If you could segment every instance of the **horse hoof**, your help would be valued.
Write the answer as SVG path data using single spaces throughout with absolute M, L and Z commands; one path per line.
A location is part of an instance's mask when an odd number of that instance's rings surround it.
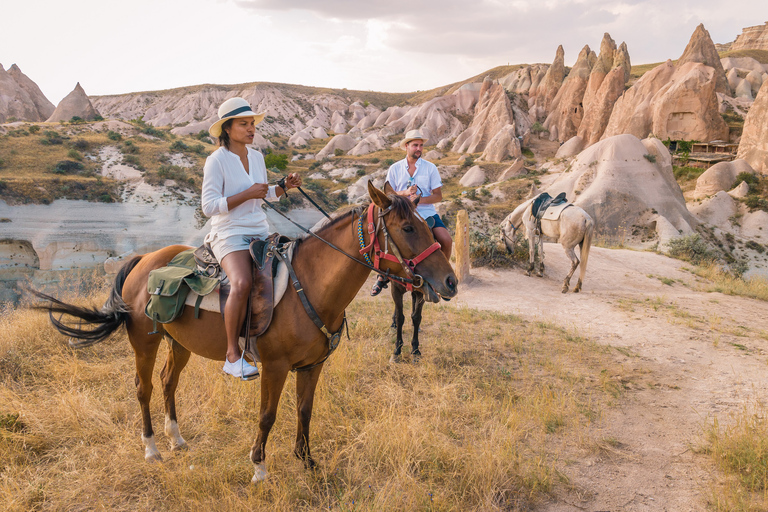
M 528 277 L 532 276 L 531 275 L 531 272 L 529 271 L 528 271 L 524 274 Z
M 416 364 L 420 363 L 421 359 L 422 356 L 420 352 L 412 352 L 411 357 L 412 355 L 412 361 L 415 365 Z
M 543 277 L 543 273 L 539 272 L 538 274 L 537 272 L 537 277 Z
M 189 445 L 185 442 L 177 444 L 173 443 L 171 445 L 171 451 L 176 452 L 185 451 L 189 450 Z
M 153 453 L 155 454 L 146 453 L 145 456 L 145 460 L 146 462 L 155 463 L 162 463 L 163 461 L 162 457 L 160 453 Z
M 401 355 L 399 354 L 394 354 L 390 357 L 389 362 L 389 363 L 394 364 L 401 362 Z
M 568 292 L 568 288 L 567 287 L 563 287 L 562 292 L 564 294 L 566 294 Z
M 265 463 L 263 462 L 258 464 L 254 464 L 255 472 L 253 477 L 251 481 L 252 484 L 257 484 L 266 480 L 268 475 L 266 470 Z

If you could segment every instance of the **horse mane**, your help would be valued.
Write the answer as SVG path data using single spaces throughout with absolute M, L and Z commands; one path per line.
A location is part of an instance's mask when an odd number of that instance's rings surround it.
M 338 224 L 344 221 L 351 216 L 361 216 L 370 207 L 371 203 L 362 206 L 357 205 L 333 214 L 332 217 L 319 226 L 315 232 L 317 234 Z M 393 195 L 388 196 L 392 203 L 391 210 L 399 217 L 404 218 L 412 214 L 416 207 L 409 199 L 403 196 Z M 306 233 L 296 240 L 300 243 L 313 236 Z

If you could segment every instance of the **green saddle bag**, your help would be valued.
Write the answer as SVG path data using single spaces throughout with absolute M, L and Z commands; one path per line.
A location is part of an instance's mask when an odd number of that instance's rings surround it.
M 168 266 L 150 271 L 147 286 L 147 290 L 150 295 L 150 299 L 145 308 L 145 315 L 153 320 L 153 334 L 157 334 L 157 323 L 170 323 L 183 313 L 184 305 L 190 290 L 198 294 L 198 302 L 206 295 L 215 290 L 219 283 L 219 279 L 202 275 L 197 269 L 193 253 L 193 248 L 180 253 L 169 262 Z

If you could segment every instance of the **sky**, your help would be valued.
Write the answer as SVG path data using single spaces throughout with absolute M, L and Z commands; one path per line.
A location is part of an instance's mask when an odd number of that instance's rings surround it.
M 3 3 L 0 33 L 0 62 L 6 70 L 15 62 L 55 105 L 79 83 L 90 96 L 168 89 L 205 83 L 232 84 L 260 81 L 388 92 L 408 92 L 426 90 L 466 79 L 499 65 L 553 62 L 557 45 L 564 45 L 566 65 L 572 65 L 584 44 L 597 51 L 605 31 L 618 43 L 626 42 L 633 65 L 679 58 L 696 26 L 702 22 L 716 44 L 733 41 L 744 27 L 764 24 L 768 19 L 766 0 L 394 0 L 23 0 Z

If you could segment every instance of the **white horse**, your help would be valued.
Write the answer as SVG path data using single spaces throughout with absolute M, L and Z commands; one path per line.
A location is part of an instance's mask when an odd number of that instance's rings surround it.
M 525 228 L 526 237 L 529 241 L 529 265 L 526 275 L 530 276 L 535 266 L 536 249 L 538 244 L 540 268 L 536 275 L 542 277 L 544 266 L 543 238 L 548 237 L 561 244 L 572 264 L 570 271 L 563 281 L 562 293 L 568 292 L 570 279 L 581 262 L 580 276 L 573 292 L 578 293 L 581 289 L 586 270 L 587 263 L 594 230 L 594 222 L 590 215 L 578 206 L 571 205 L 564 209 L 557 220 L 541 219 L 541 233 L 539 233 L 536 220 L 532 213 L 532 205 L 537 196 L 524 202 L 505 218 L 501 225 L 502 237 L 509 252 L 513 252 L 515 243 L 515 234 L 522 224 Z M 574 248 L 579 244 L 581 260 L 577 257 Z

